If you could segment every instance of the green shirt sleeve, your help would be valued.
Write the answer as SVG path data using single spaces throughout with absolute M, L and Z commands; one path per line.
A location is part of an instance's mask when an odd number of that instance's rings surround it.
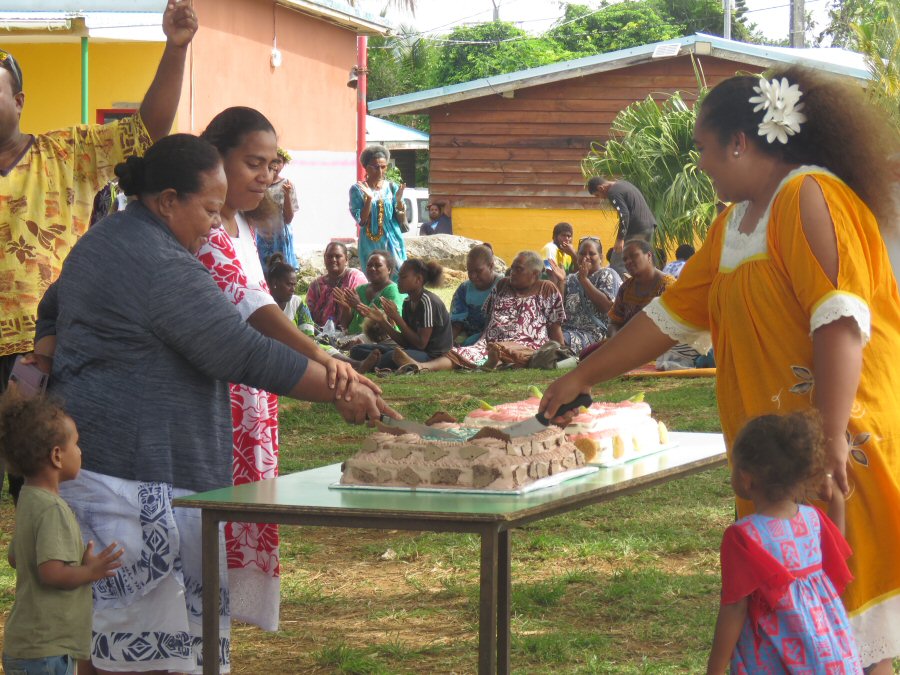
M 385 287 L 379 297 L 383 297 L 393 301 L 400 309 L 407 296 L 399 291 L 397 284 L 392 282 Z M 377 306 L 381 307 L 380 301 Z

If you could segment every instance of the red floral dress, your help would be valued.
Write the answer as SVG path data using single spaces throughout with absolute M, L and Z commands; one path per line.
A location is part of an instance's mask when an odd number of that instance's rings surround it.
M 229 522 L 225 527 L 231 610 L 233 618 L 257 625 L 266 630 L 277 630 L 280 605 L 280 589 L 279 538 L 277 525 Z M 278 476 L 278 447 L 277 396 L 262 390 L 238 384 L 230 384 L 233 428 L 233 484 L 238 485 Z M 210 271 L 219 287 L 232 301 L 245 320 L 260 307 L 274 303 L 263 278 L 252 233 L 243 220 L 239 218 L 239 237 L 234 241 L 223 228 L 212 229 L 208 242 L 198 251 L 198 258 Z

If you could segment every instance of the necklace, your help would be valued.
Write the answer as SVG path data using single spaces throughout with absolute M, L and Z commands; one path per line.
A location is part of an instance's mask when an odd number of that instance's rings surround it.
M 372 230 L 371 225 L 372 217 L 365 230 L 367 238 L 373 242 L 377 242 L 384 235 L 384 227 L 385 207 L 383 199 L 377 199 L 377 225 L 374 231 Z

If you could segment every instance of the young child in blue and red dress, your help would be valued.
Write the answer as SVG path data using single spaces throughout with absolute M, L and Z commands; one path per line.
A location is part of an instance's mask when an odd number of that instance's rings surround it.
M 59 483 L 76 478 L 81 468 L 81 456 L 75 424 L 59 405 L 45 398 L 25 398 L 11 387 L 0 400 L 0 454 L 10 467 L 25 478 L 16 509 L 16 525 L 8 558 L 9 564 L 16 569 L 16 598 L 4 630 L 3 666 L 6 673 L 46 673 L 52 675 L 72 675 L 75 671 L 75 659 L 89 658 L 92 624 L 92 582 L 114 575 L 124 551 L 114 542 L 97 555 L 93 551 L 93 541 L 84 546 L 74 513 L 59 495 Z
M 843 493 L 833 488 L 828 512 L 837 524 L 815 507 L 798 503 L 805 495 L 808 486 L 832 479 L 824 470 L 823 434 L 817 415 L 811 411 L 786 415 L 767 415 L 751 420 L 736 438 L 732 453 L 732 484 L 737 496 L 754 501 L 755 513 L 739 520 L 726 530 L 721 547 L 722 597 L 707 673 L 721 675 L 730 664 L 732 675 L 754 673 L 862 674 L 862 666 L 840 595 L 852 578 L 845 560 L 852 554 L 839 528 L 843 527 Z

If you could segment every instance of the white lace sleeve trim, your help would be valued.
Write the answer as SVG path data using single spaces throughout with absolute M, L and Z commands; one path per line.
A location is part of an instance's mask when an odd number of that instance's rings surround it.
M 851 317 L 858 324 L 865 346 L 871 338 L 871 314 L 867 303 L 860 297 L 850 293 L 841 291 L 834 291 L 826 296 L 814 310 L 810 320 L 810 337 L 819 328 L 844 317 Z
M 680 343 L 688 344 L 701 354 L 705 354 L 712 348 L 711 337 L 709 331 L 695 328 L 686 324 L 676 316 L 669 312 L 662 303 L 659 297 L 655 298 L 642 310 L 664 334 Z

